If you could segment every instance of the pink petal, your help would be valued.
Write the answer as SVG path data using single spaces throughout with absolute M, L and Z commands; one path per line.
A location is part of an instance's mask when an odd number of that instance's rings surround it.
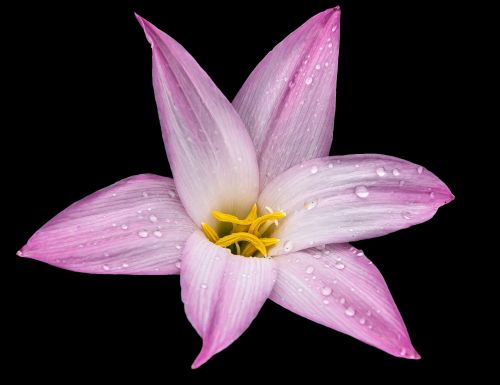
M 313 17 L 279 44 L 266 56 L 249 77 L 236 97 L 233 104 L 249 130 L 255 145 L 259 159 L 261 190 L 273 178 L 289 168 L 303 161 L 328 155 L 332 140 L 336 93 L 337 66 L 339 47 L 340 21 L 340 11 L 338 7 L 321 13 Z
M 274 258 L 278 264 L 279 272 L 277 280 L 270 298 L 282 306 L 306 318 L 354 337 L 396 356 L 413 359 L 420 358 L 411 343 L 404 323 L 380 272 L 364 255 L 362 251 L 356 249 L 348 244 L 335 244 L 322 249 L 313 248 Z
M 35 233 L 24 247 L 18 252 L 19 256 L 36 259 L 58 267 L 74 271 L 98 274 L 177 274 L 183 245 L 196 228 L 184 210 L 176 194 L 175 187 L 172 179 L 149 174 L 130 177 L 98 191 L 73 204 L 56 216 Z
M 162 131 L 168 157 L 179 195 L 188 213 L 197 225 L 203 222 L 214 224 L 211 212 L 215 209 L 244 217 L 255 202 L 258 192 L 258 169 L 255 152 L 249 135 L 240 117 L 229 102 L 186 50 L 171 38 L 144 19 L 137 17 L 153 49 L 153 82 Z
M 323 244 L 344 242 L 376 237 L 423 222 L 431 218 L 439 207 L 452 200 L 453 196 L 445 184 L 434 175 L 422 167 L 400 159 L 383 155 L 364 154 L 321 158 L 305 162 L 290 169 L 273 180 L 262 193 L 259 199 L 259 207 L 269 206 L 274 210 L 283 210 L 287 215 L 272 236 L 282 240 L 270 252 L 271 256 Z
M 272 290 L 276 276 L 276 271 L 273 260 L 265 258 L 253 258 L 243 257 L 231 254 L 229 250 L 219 247 L 208 241 L 202 233 L 197 231 L 187 241 L 183 256 L 181 275 L 182 299 L 184 303 L 186 314 L 191 323 L 203 340 L 203 347 L 192 367 L 197 368 L 213 356 L 228 346 L 234 341 L 245 331 L 257 314 Z

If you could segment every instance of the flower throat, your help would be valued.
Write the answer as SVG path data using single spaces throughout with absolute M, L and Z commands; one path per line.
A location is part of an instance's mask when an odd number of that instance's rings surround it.
M 230 214 L 223 213 L 219 211 L 213 211 L 212 215 L 220 222 L 228 224 L 232 226 L 228 235 L 226 231 L 220 231 L 221 234 L 217 233 L 211 226 L 205 223 L 201 223 L 201 228 L 208 240 L 219 246 L 230 249 L 232 253 L 246 257 L 267 257 L 267 248 L 272 246 L 279 242 L 278 238 L 266 237 L 266 233 L 271 233 L 271 226 L 277 226 L 279 219 L 285 217 L 285 213 L 278 211 L 274 211 L 266 206 L 266 210 L 270 213 L 257 217 L 257 206 L 255 203 L 246 217 L 242 219 Z

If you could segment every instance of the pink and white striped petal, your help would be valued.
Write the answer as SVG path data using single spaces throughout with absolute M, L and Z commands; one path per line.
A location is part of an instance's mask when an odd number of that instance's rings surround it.
M 439 207 L 451 201 L 453 196 L 447 186 L 433 174 L 422 167 L 404 160 L 383 155 L 364 154 L 329 157 L 307 161 L 288 170 L 273 180 L 259 196 L 259 207 L 269 206 L 274 210 L 283 210 L 287 215 L 272 236 L 281 239 L 280 243 L 270 250 L 270 255 L 277 255 L 299 250 L 322 244 L 347 242 L 380 236 L 426 221 L 434 215 Z
M 227 347 L 241 335 L 248 327 L 257 314 L 272 290 L 276 277 L 275 263 L 272 259 L 264 258 L 243 257 L 231 254 L 229 250 L 215 245 L 207 240 L 201 232 L 197 231 L 187 240 L 182 259 L 181 277 L 182 297 L 187 317 L 203 340 L 203 348 L 191 367 L 197 368 L 207 361 L 215 354 Z
M 282 41 L 262 60 L 249 77 L 236 97 L 233 103 L 247 127 L 254 142 L 259 160 L 261 191 L 269 181 L 289 168 L 303 161 L 328 155 L 332 141 L 335 110 L 337 67 L 339 48 L 340 22 L 340 9 L 336 7 L 316 15 Z
M 35 233 L 24 247 L 18 252 L 19 256 L 36 259 L 58 267 L 79 272 L 98 274 L 138 274 L 151 275 L 178 274 L 182 249 L 186 240 L 195 230 L 195 226 L 183 208 L 175 190 L 173 179 L 149 174 L 130 177 L 98 191 L 73 204 L 56 216 Z
M 185 49 L 166 34 L 141 17 L 137 17 L 152 47 L 153 55 L 153 83 L 163 136 L 168 157 L 178 192 L 186 210 L 196 224 L 204 222 L 216 225 L 211 213 L 214 209 L 244 217 L 255 202 L 258 194 L 258 169 L 255 151 L 248 133 L 237 112 L 212 81 Z
M 311 320 L 351 336 L 395 356 L 412 359 L 421 358 L 411 344 L 405 325 L 381 274 L 377 268 L 364 256 L 363 252 L 347 244 L 332 244 L 322 248 L 312 248 L 274 258 L 278 266 L 279 271 L 277 280 L 270 298 L 277 303 L 293 312 Z

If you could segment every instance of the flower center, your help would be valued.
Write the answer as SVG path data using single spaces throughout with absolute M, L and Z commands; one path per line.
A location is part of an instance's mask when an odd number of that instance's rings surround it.
M 276 238 L 266 237 L 274 230 L 271 226 L 278 226 L 278 220 L 285 217 L 285 213 L 278 211 L 274 211 L 266 206 L 268 213 L 259 217 L 257 215 L 257 205 L 254 204 L 245 219 L 241 219 L 233 215 L 224 213 L 219 211 L 213 211 L 212 214 L 217 221 L 230 226 L 220 226 L 219 233 L 206 223 L 201 223 L 201 228 L 208 240 L 217 245 L 225 248 L 229 248 L 233 254 L 249 257 L 267 257 L 267 248 L 274 245 L 280 241 Z

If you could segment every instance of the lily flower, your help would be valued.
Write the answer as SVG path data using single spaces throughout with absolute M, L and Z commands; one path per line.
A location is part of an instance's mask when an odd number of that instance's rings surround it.
M 132 274 L 179 275 L 186 315 L 203 340 L 203 346 L 192 367 L 197 368 L 237 339 L 248 327 L 268 298 L 291 311 L 318 323 L 352 336 L 395 356 L 416 359 L 420 357 L 413 347 L 401 316 L 380 273 L 361 251 L 351 246 L 348 242 L 380 236 L 426 221 L 434 215 L 439 207 L 454 198 L 447 186 L 423 167 L 395 157 L 368 154 L 329 157 L 335 108 L 337 67 L 339 49 L 340 9 L 335 7 L 313 17 L 274 48 L 255 69 L 231 104 L 187 51 L 169 36 L 141 17 L 137 17 L 152 48 L 154 90 L 165 146 L 174 179 L 148 174 L 133 176 L 101 190 L 71 205 L 38 230 L 18 254 L 69 270 L 97 274 Z

